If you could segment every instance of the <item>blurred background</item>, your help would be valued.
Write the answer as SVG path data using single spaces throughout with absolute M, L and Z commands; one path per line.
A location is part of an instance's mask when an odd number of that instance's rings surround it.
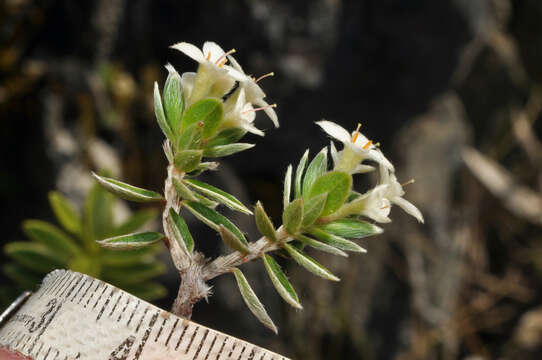
M 261 114 L 256 121 L 267 130 L 265 138 L 250 136 L 246 140 L 258 142 L 256 148 L 229 158 L 205 180 L 236 194 L 246 205 L 261 200 L 277 224 L 280 220 L 283 173 L 289 163 L 296 163 L 308 146 L 314 155 L 329 141 L 313 122 L 325 117 L 353 130 L 359 121 L 365 134 L 379 143 L 398 170 L 399 180 L 417 179 L 406 188 L 406 198 L 420 207 L 427 221 L 423 226 L 397 209 L 392 210 L 393 223 L 386 225 L 384 234 L 363 242 L 369 253 L 346 260 L 320 254 L 314 255 L 342 279 L 340 283 L 325 282 L 297 266 L 288 266 L 288 272 L 305 308 L 301 313 L 285 305 L 270 284 L 261 264 L 246 264 L 246 274 L 280 329 L 279 336 L 272 335 L 246 310 L 232 277 L 226 276 L 213 280 L 215 296 L 195 306 L 193 320 L 297 359 L 533 359 L 542 357 L 542 153 L 542 2 L 538 0 L 425 0 L 201 1 L 137 0 L 56 1 L 4 0 L 0 2 L 0 147 L 1 245 L 26 238 L 19 224 L 28 217 L 56 223 L 48 201 L 48 192 L 57 189 L 81 209 L 92 182 L 88 171 L 106 169 L 129 183 L 159 191 L 164 184 L 166 160 L 160 147 L 163 140 L 152 110 L 152 84 L 156 79 L 162 85 L 167 73 L 163 65 L 170 61 L 180 72 L 196 70 L 196 63 L 167 47 L 182 40 L 200 45 L 207 40 L 217 41 L 224 49 L 237 48 L 237 58 L 247 72 L 258 76 L 274 70 L 276 77 L 262 81 L 270 102 L 276 102 L 281 126 L 278 130 Z M 197 246 L 210 256 L 224 251 L 217 235 L 190 219 Z M 153 303 L 168 309 L 179 282 L 166 253 L 157 256 L 170 271 L 157 278 L 170 292 Z M 252 217 L 232 214 L 236 223 L 254 240 L 257 236 Z M 5 272 L 1 276 L 3 307 L 18 288 Z M 143 209 L 138 205 L 120 203 L 117 208 L 126 213 Z M 357 183 L 358 191 L 367 186 L 367 180 Z

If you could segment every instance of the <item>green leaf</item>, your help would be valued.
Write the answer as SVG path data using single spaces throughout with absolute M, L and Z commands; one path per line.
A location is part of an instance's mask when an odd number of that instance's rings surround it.
M 283 213 L 283 224 L 285 228 L 289 234 L 295 234 L 299 229 L 302 223 L 303 217 L 303 202 L 302 198 L 298 198 L 289 204 L 285 209 Z
M 215 136 L 211 139 L 205 143 L 204 148 L 209 148 L 217 146 L 226 145 L 234 143 L 242 138 L 246 134 L 246 130 L 239 128 L 229 128 L 220 132 Z
M 307 199 L 310 191 L 314 182 L 326 172 L 327 168 L 327 147 L 323 148 L 311 162 L 308 167 L 303 180 L 303 185 L 302 190 L 304 199 Z
M 235 268 L 232 271 L 236 279 L 241 295 L 247 306 L 260 322 L 277 334 L 278 330 L 269 316 L 266 311 L 263 305 L 258 298 L 249 284 L 247 280 L 243 274 L 239 269 Z
M 266 237 L 273 242 L 277 242 L 278 238 L 276 233 L 275 228 L 271 220 L 266 213 L 260 201 L 259 200 L 256 204 L 254 215 L 255 213 L 255 219 L 256 225 L 260 233 Z
M 200 220 L 219 233 L 220 225 L 222 225 L 228 229 L 246 245 L 248 246 L 248 242 L 242 232 L 229 220 L 225 217 L 214 210 L 207 207 L 197 202 L 189 201 L 185 201 L 184 205 L 190 212 Z
M 302 307 L 300 303 L 297 295 L 293 287 L 279 265 L 274 259 L 274 258 L 264 253 L 263 257 L 263 261 L 268 274 L 275 288 L 281 297 L 289 304 L 295 308 L 302 309 Z
M 41 273 L 47 273 L 58 268 L 65 268 L 67 259 L 52 251 L 42 244 L 27 242 L 12 242 L 5 245 L 4 250 L 7 256 L 8 256 L 20 264 L 31 270 Z
M 53 225 L 43 221 L 37 220 L 25 220 L 22 226 L 25 233 L 28 237 L 36 242 L 43 244 L 52 250 L 60 253 L 64 256 L 68 256 L 76 254 L 81 251 L 80 247 L 65 233 L 60 229 Z
M 309 150 L 307 149 L 303 155 L 296 169 L 295 180 L 295 198 L 299 198 L 302 194 L 302 180 L 307 161 L 308 160 Z
M 181 85 L 181 78 L 177 71 L 169 63 L 166 67 L 169 73 L 165 83 L 163 93 L 165 114 L 170 128 L 174 134 L 178 133 L 179 128 L 183 111 L 184 111 L 184 102 Z
M 70 270 L 86 274 L 95 277 L 101 276 L 101 263 L 97 262 L 90 254 L 85 254 L 83 253 L 69 259 L 68 266 Z
M 79 214 L 73 205 L 60 193 L 52 190 L 49 194 L 49 201 L 52 208 L 57 219 L 64 229 L 72 233 L 77 235 L 81 233 L 81 220 Z
M 172 164 L 174 159 L 173 150 L 172 150 L 170 141 L 166 139 L 163 143 L 163 148 L 164 154 L 165 154 L 168 161 L 168 164 Z
M 180 181 L 179 181 L 175 178 L 173 178 L 172 181 L 175 188 L 178 196 L 182 199 L 184 199 L 192 201 L 197 201 L 197 198 L 195 194 L 185 185 Z
M 179 170 L 186 172 L 190 172 L 197 168 L 197 167 L 201 162 L 203 154 L 203 150 L 181 150 L 177 152 L 174 158 L 175 167 Z
M 327 201 L 328 193 L 326 192 L 310 198 L 306 202 L 304 207 L 303 226 L 308 226 L 312 224 L 319 218 L 323 211 Z
M 218 203 L 211 200 L 198 193 L 194 192 L 195 197 L 197 198 L 196 202 L 198 202 L 207 207 L 214 209 L 217 207 Z
M 157 82 L 154 82 L 154 109 L 158 124 L 165 136 L 169 139 L 174 143 L 175 138 L 171 129 L 167 121 L 161 99 L 159 88 Z
M 177 149 L 198 149 L 200 146 L 202 141 L 204 122 L 198 121 L 190 126 L 182 132 L 177 145 Z
M 139 210 L 134 213 L 126 220 L 114 230 L 113 235 L 121 235 L 131 233 L 136 231 L 149 222 L 156 218 L 158 212 L 154 209 L 149 208 Z
M 121 285 L 130 285 L 145 282 L 157 276 L 165 273 L 165 265 L 159 262 L 154 262 L 152 263 L 141 263 L 121 268 L 105 266 L 102 270 L 102 276 L 103 280 L 109 282 Z
M 99 184 L 103 186 L 107 190 L 111 192 L 124 199 L 133 201 L 138 202 L 143 202 L 162 201 L 163 197 L 159 194 L 153 191 L 148 190 L 136 187 L 111 178 L 103 177 L 93 173 L 92 174 Z
M 231 155 L 251 148 L 255 146 L 254 144 L 242 143 L 232 143 L 234 144 L 222 145 L 216 146 L 204 149 L 203 155 L 206 157 L 223 157 Z
M 286 209 L 287 207 L 290 203 L 291 186 L 292 176 L 292 167 L 293 166 L 289 165 L 285 174 L 284 184 L 283 195 L 283 209 Z
M 357 199 L 361 197 L 362 194 L 358 192 L 352 190 L 349 195 L 347 199 L 347 202 L 350 202 Z
M 340 279 L 331 273 L 331 272 L 321 265 L 315 260 L 310 257 L 303 252 L 288 244 L 283 244 L 284 248 L 293 259 L 299 264 L 309 271 L 322 278 L 333 281 L 340 281 Z
M 321 228 L 315 227 L 308 229 L 308 232 L 312 235 L 316 237 L 323 242 L 329 245 L 342 250 L 354 252 L 364 253 L 368 252 L 366 250 L 355 243 L 349 240 L 345 239 L 341 237 L 324 231 Z
M 110 249 L 116 250 L 135 249 L 150 245 L 155 243 L 163 239 L 164 235 L 160 233 L 156 232 L 143 232 L 141 233 L 137 233 L 122 235 L 101 240 L 97 241 L 101 246 Z
M 374 235 L 380 234 L 384 231 L 380 227 L 362 220 L 354 219 L 339 219 L 323 225 L 319 225 L 318 228 L 334 235 L 347 238 L 362 238 Z
M 192 236 L 185 221 L 174 209 L 170 208 L 169 212 L 168 223 L 173 232 L 175 236 L 177 241 L 182 249 L 186 250 L 188 254 L 192 253 L 194 248 L 194 241 Z
M 140 298 L 147 301 L 151 301 L 162 298 L 167 294 L 167 289 L 163 285 L 153 282 L 148 282 L 141 284 L 133 284 L 121 287 L 125 290 L 131 294 Z
M 230 248 L 237 251 L 241 252 L 245 254 L 249 254 L 250 250 L 245 242 L 244 242 L 229 230 L 223 225 L 219 225 L 219 233 L 224 243 Z
M 181 121 L 181 130 L 187 129 L 190 125 L 200 121 L 204 122 L 203 138 L 209 138 L 216 132 L 221 122 L 223 113 L 223 109 L 221 101 L 214 99 L 203 99 L 189 106 L 184 115 Z
M 349 257 L 346 253 L 341 250 L 327 244 L 308 237 L 301 234 L 296 234 L 295 238 L 303 242 L 304 244 L 314 248 L 321 251 L 329 253 L 335 255 L 346 257 Z
M 96 183 L 92 187 L 86 197 L 84 207 L 83 238 L 85 241 L 86 250 L 93 251 L 99 249 L 98 245 L 95 243 L 95 239 L 100 239 L 109 236 L 112 231 L 113 223 L 113 212 L 112 210 L 115 199 L 113 195 L 104 190 L 100 185 Z
M 196 190 L 202 193 L 208 197 L 224 205 L 233 210 L 236 210 L 248 214 L 252 214 L 252 212 L 243 205 L 240 201 L 230 194 L 209 184 L 193 179 L 185 179 L 184 182 Z
M 324 208 L 321 215 L 325 216 L 333 213 L 343 205 L 351 190 L 352 182 L 352 177 L 347 173 L 339 171 L 332 171 L 320 177 L 314 182 L 308 196 L 310 198 L 324 193 L 328 194 Z
M 14 263 L 8 263 L 3 265 L 3 272 L 5 276 L 23 287 L 28 290 L 33 289 L 36 285 L 40 284 L 43 276 L 42 274 L 34 272 L 30 270 L 24 266 Z

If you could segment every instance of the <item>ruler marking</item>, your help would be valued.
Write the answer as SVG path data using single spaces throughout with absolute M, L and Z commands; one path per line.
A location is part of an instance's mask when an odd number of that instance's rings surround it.
M 64 288 L 64 286 L 70 279 L 70 277 L 68 273 L 65 273 L 63 277 L 63 280 L 55 290 L 53 294 L 51 295 L 54 295 L 56 297 L 60 291 Z
M 82 294 L 77 302 L 78 305 L 84 297 L 85 298 L 88 292 L 92 286 L 93 285 L 93 281 L 91 280 L 89 281 L 89 285 L 86 289 Z
M 136 332 L 138 332 L 145 317 L 148 312 L 149 308 L 147 307 L 146 307 L 142 316 L 136 328 Z
M 168 344 L 177 325 L 179 321 L 179 318 L 177 318 L 169 334 L 165 343 L 166 348 Z
M 56 360 L 58 357 L 60 353 L 58 349 L 56 351 L 57 353 L 54 359 L 52 360 Z
M 59 280 L 54 286 L 51 290 L 49 294 L 49 295 L 53 295 L 57 290 L 58 288 L 64 280 L 66 280 L 67 279 L 63 276 L 59 276 Z
M 101 317 L 102 316 L 104 311 L 109 303 L 111 299 L 114 294 L 115 290 L 115 288 L 113 288 L 110 293 L 103 305 L 97 316 L 96 321 L 98 321 Z
M 118 317 L 117 320 L 117 322 L 121 322 L 120 321 L 122 317 L 122 316 L 127 308 L 127 307 L 130 302 L 130 298 L 128 297 L 125 305 Z
M 151 318 L 151 319 L 147 328 L 141 340 L 141 342 L 136 352 L 134 359 L 135 360 L 139 359 L 140 356 L 143 351 L 145 345 L 155 324 L 160 312 L 156 312 Z
M 157 341 L 162 332 L 163 328 L 165 324 L 168 319 L 167 318 L 163 318 L 163 320 L 162 325 L 161 325 L 157 334 L 154 340 L 154 342 L 158 342 Z
M 205 340 L 207 338 L 209 331 L 209 329 L 206 329 L 202 339 L 200 342 L 196 352 L 194 356 L 193 355 L 193 359 L 197 359 L 198 356 L 201 350 Z
M 190 339 L 185 351 L 185 354 L 188 353 L 188 352 L 190 349 L 196 335 L 199 330 L 199 327 L 195 327 L 194 331 Z
M 221 356 L 219 355 L 221 355 L 227 341 L 227 338 L 224 338 L 221 346 L 219 352 L 218 350 L 217 355 L 215 359 L 216 360 Z
M 46 360 L 48 357 L 51 350 L 51 346 L 50 346 L 46 354 L 45 353 L 45 358 L 44 356 L 43 360 Z
M 114 312 L 123 295 L 123 294 L 124 293 L 120 292 L 116 302 L 115 303 L 110 312 L 108 316 L 110 318 Z
M 241 360 L 241 358 L 243 354 L 246 349 L 246 345 L 244 345 L 239 356 L 237 360 Z
M 47 292 L 48 294 L 52 294 L 52 293 L 57 286 L 58 286 L 61 281 L 62 283 L 63 278 L 62 276 L 58 276 L 53 282 Z
M 59 294 L 58 297 L 62 297 L 66 291 L 76 279 L 78 277 L 76 276 L 70 276 L 69 279 L 69 281 L 64 284 L 62 288 L 62 290 Z
M 53 280 L 53 281 L 49 286 L 49 287 L 42 289 L 44 291 L 40 291 L 39 300 L 43 296 L 48 292 L 49 292 L 56 282 L 59 281 L 59 278 L 57 278 Z
M 188 324 L 183 322 L 182 326 L 184 326 L 183 330 L 179 338 L 175 347 L 176 352 L 177 350 L 178 349 L 183 337 L 185 333 L 187 328 L 188 328 Z
M 135 308 L 129 318 L 128 323 L 127 321 L 127 326 L 129 325 L 134 316 L 134 315 L 138 308 L 140 304 L 140 303 L 139 299 L 135 307 Z
M 101 299 L 102 299 L 103 295 L 107 289 L 107 285 L 106 287 L 104 282 L 104 286 L 102 292 L 98 297 L 93 307 L 92 306 L 92 310 L 94 310 Z
M 228 359 L 231 358 L 232 354 L 235 349 L 237 345 L 237 343 L 235 340 L 228 356 Z
M 81 282 L 81 284 L 79 288 L 74 294 L 71 300 L 71 302 L 75 302 L 74 301 L 77 296 L 81 291 L 84 286 L 88 281 L 88 278 L 86 278 L 83 276 L 82 275 L 81 279 L 85 278 L 85 280 Z
M 18 347 L 21 341 L 26 335 L 27 334 L 22 334 L 22 336 L 19 335 L 21 335 L 19 331 L 17 336 L 20 336 L 15 347 Z
M 208 358 L 210 354 L 211 353 L 217 338 L 218 338 L 218 336 L 216 333 L 215 336 L 213 339 L 205 357 L 203 360 L 208 360 Z
M 66 300 L 69 300 L 69 296 L 71 295 L 73 291 L 81 281 L 83 279 L 83 275 L 81 274 L 78 279 L 78 280 L 75 284 L 66 295 Z
M 95 281 L 97 282 L 97 285 L 93 292 L 89 296 L 87 299 L 87 300 L 84 306 L 86 308 L 89 304 L 90 301 L 93 297 L 95 293 L 101 284 L 99 281 Z M 91 285 L 92 287 L 92 284 Z
M 246 360 L 253 360 L 255 355 L 254 348 L 253 346 L 251 353 L 250 352 L 248 359 Z
M 38 350 L 35 356 L 36 359 L 39 355 L 39 354 L 41 351 L 44 345 L 43 341 L 42 343 L 41 341 L 41 345 Z

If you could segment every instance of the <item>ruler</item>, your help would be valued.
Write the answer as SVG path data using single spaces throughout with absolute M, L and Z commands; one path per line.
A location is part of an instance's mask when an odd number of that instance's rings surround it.
M 28 297 L 23 305 L 12 313 L 0 326 L 0 347 L 4 347 L 30 357 L 36 360 L 74 360 L 78 359 L 141 360 L 159 359 L 192 360 L 289 360 L 282 356 L 241 340 L 171 314 L 102 281 L 83 274 L 65 270 L 55 270 L 47 275 L 38 291 Z

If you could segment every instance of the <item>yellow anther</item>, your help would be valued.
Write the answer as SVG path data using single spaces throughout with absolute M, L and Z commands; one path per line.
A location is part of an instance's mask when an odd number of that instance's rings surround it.
M 272 104 L 262 107 L 250 109 L 243 112 L 240 114 L 245 114 L 251 112 L 255 111 L 253 112 L 264 110 L 268 108 L 273 108 L 277 107 L 277 104 Z
M 413 178 L 407 181 L 400 185 L 403 187 L 407 185 L 412 184 L 415 182 L 415 179 Z
M 361 128 L 361 123 L 358 123 L 357 127 L 352 137 L 351 142 L 354 143 L 355 143 L 358 137 L 360 128 Z
M 227 56 L 236 52 L 236 50 L 234 49 L 232 49 L 226 52 L 215 61 L 215 63 L 218 67 L 222 67 L 227 61 Z M 209 60 L 208 58 L 207 60 Z
M 389 208 L 390 208 L 390 205 L 386 205 L 386 206 L 379 208 L 382 210 Z
M 270 72 L 270 73 L 265 74 L 254 80 L 256 83 L 263 79 L 267 77 L 274 76 L 274 72 Z
M 372 142 L 372 140 L 370 140 L 362 147 L 365 151 L 367 149 L 371 146 Z
M 206 60 L 209 61 L 211 57 L 211 53 L 209 52 L 206 57 Z

